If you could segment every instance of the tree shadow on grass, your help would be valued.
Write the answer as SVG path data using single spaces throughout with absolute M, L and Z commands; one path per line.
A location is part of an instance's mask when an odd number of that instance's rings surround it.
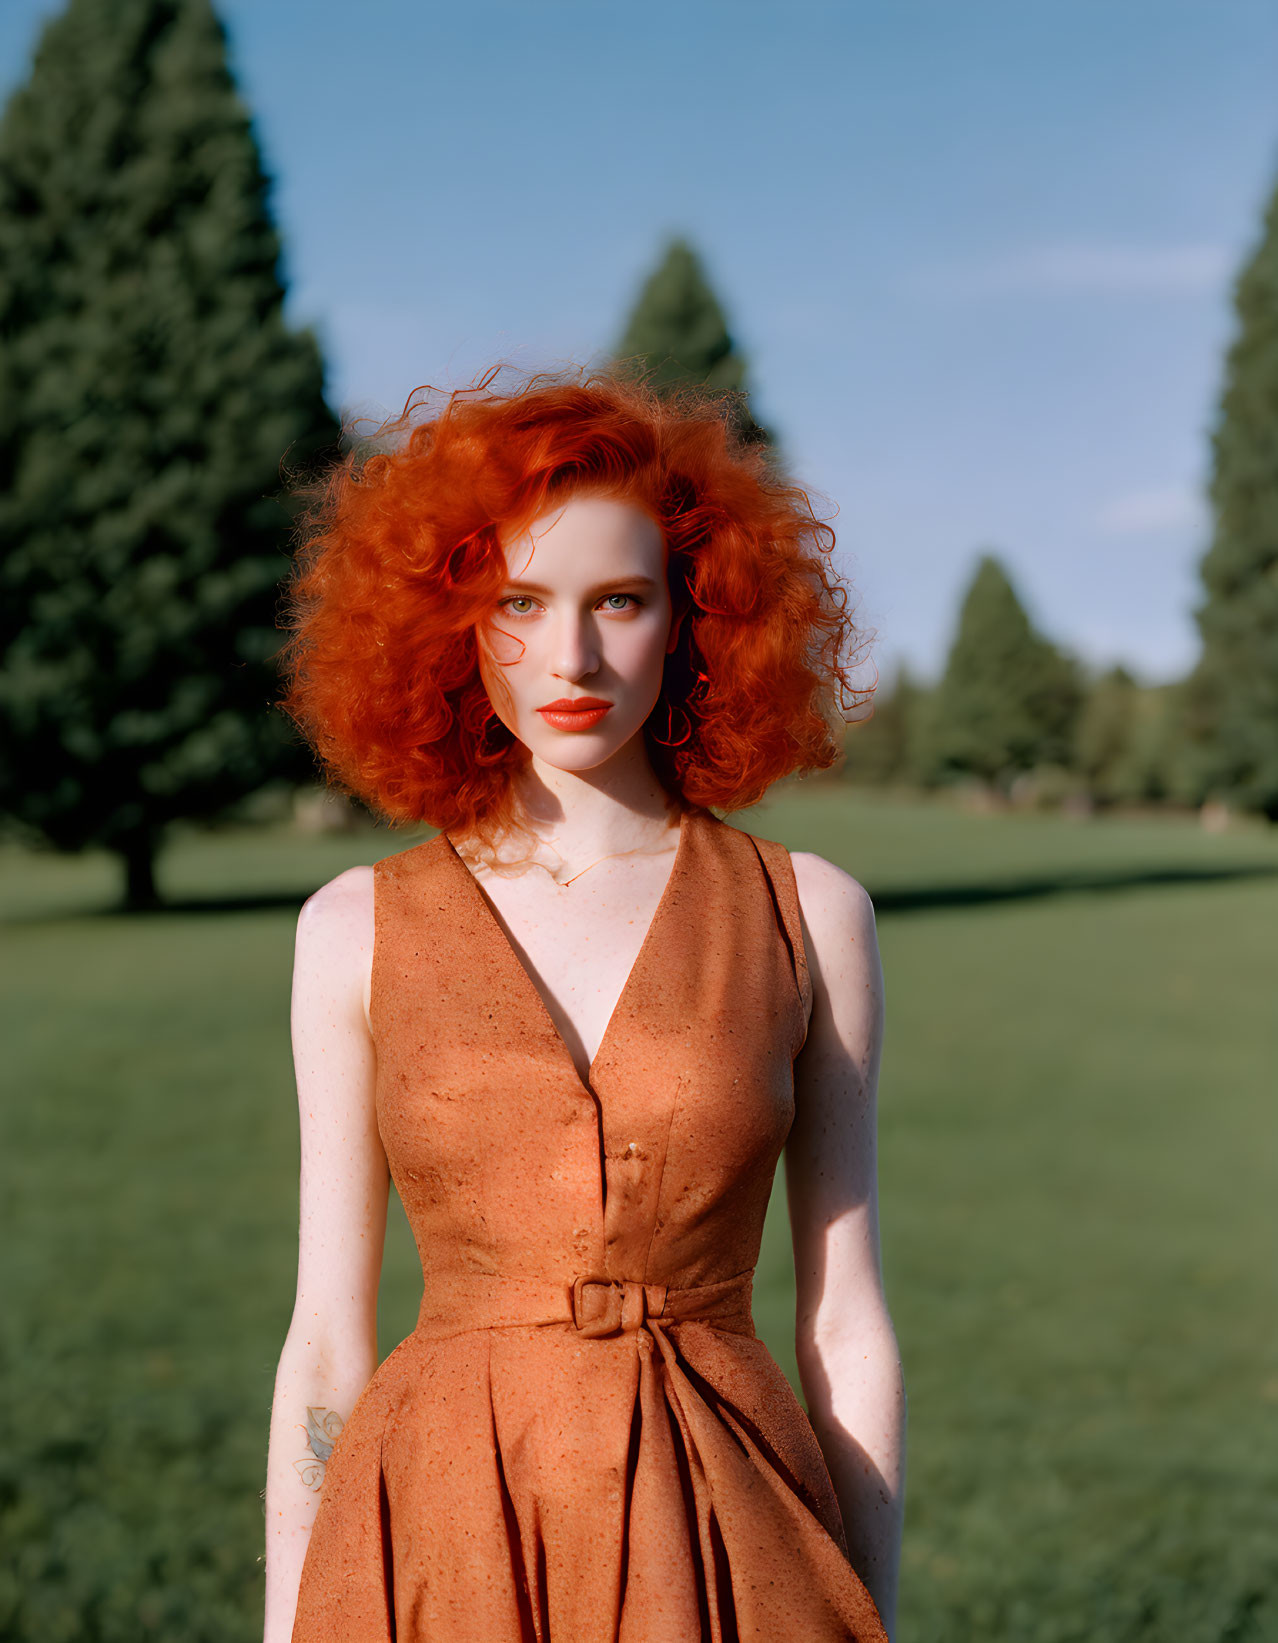
M 100 908 L 98 916 L 126 916 L 134 919 L 159 918 L 171 916 L 216 915 L 280 911 L 298 912 L 305 900 L 321 887 L 317 886 L 291 891 L 271 891 L 167 897 L 154 907 L 130 910 L 121 906 Z
M 282 911 L 297 913 L 313 889 L 167 898 L 151 908 L 129 909 L 119 902 L 62 906 L 44 911 L 36 909 L 8 914 L 0 910 L 0 925 L 9 930 L 91 920 L 111 920 L 126 919 L 136 924 L 152 921 L 162 921 L 178 916 L 220 915 Z
M 875 891 L 872 885 L 867 885 L 878 916 L 948 909 L 967 909 L 985 905 L 1063 896 L 1156 888 L 1178 888 L 1239 880 L 1278 877 L 1278 865 L 1244 864 L 1218 867 L 1166 867 L 1070 870 L 1056 874 L 1034 874 L 961 884 L 916 885 Z
M 1150 888 L 1178 888 L 1278 876 L 1278 863 L 1206 867 L 1154 867 L 1143 869 L 1078 869 L 1055 874 L 1035 874 L 958 884 L 928 884 L 876 889 L 872 882 L 867 884 L 878 917 L 950 909 L 965 910 L 987 905 L 1073 895 L 1107 893 Z M 130 911 L 115 904 L 0 915 L 0 924 L 10 929 L 90 919 L 128 919 L 135 922 L 183 917 L 286 911 L 296 914 L 313 889 L 167 898 L 156 907 Z

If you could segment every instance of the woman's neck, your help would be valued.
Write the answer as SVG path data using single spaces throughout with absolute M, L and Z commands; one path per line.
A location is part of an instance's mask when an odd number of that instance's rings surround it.
M 634 851 L 655 852 L 669 846 L 677 837 L 681 805 L 666 792 L 653 771 L 640 737 L 637 755 L 624 748 L 604 766 L 581 772 L 567 771 L 534 758 L 514 782 L 518 829 L 483 846 L 476 841 L 471 853 L 491 867 L 540 863 L 559 880 L 572 876 L 602 858 Z

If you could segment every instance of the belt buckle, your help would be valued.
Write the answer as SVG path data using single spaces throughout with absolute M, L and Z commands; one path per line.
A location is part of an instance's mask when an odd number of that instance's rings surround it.
M 588 1337 L 595 1337 L 613 1333 L 621 1327 L 624 1295 L 618 1281 L 605 1274 L 590 1273 L 580 1275 L 573 1280 L 571 1288 L 572 1321 L 581 1335 Z M 585 1316 L 582 1301 L 582 1290 L 588 1285 L 601 1287 L 607 1290 L 607 1298 L 603 1312 L 589 1318 Z

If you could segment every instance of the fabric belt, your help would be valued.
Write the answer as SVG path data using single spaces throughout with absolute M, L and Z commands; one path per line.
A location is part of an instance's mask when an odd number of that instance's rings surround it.
M 620 1278 L 597 1272 L 583 1273 L 570 1280 L 479 1274 L 434 1275 L 422 1296 L 416 1333 L 430 1339 L 480 1329 L 570 1324 L 586 1338 L 633 1332 L 651 1324 L 703 1321 L 732 1333 L 755 1335 L 751 1304 L 754 1268 L 726 1279 L 705 1285 L 680 1287 Z

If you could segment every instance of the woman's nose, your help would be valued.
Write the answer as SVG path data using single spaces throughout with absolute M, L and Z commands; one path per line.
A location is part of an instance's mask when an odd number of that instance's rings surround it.
M 598 651 L 592 624 L 578 613 L 569 613 L 561 618 L 557 631 L 554 670 L 558 675 L 570 679 L 579 679 L 595 672 L 599 664 Z

